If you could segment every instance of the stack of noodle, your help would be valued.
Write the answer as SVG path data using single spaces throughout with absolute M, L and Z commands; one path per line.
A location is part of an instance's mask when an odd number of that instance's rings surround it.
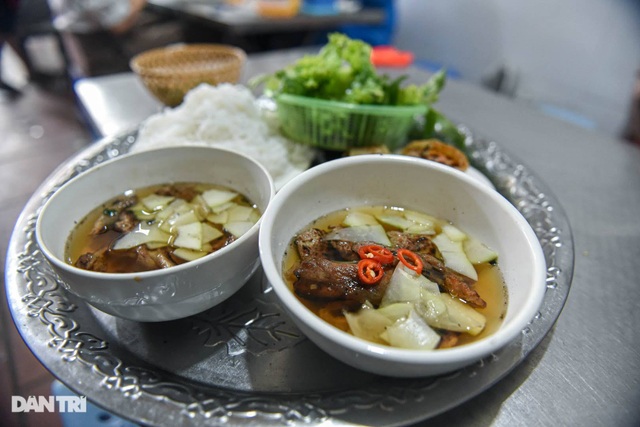
M 240 85 L 224 84 L 213 86 L 202 84 L 188 93 L 180 106 L 166 110 L 150 117 L 142 125 L 132 151 L 139 151 L 177 145 L 204 145 L 224 148 L 236 151 L 246 155 L 261 163 L 271 174 L 278 189 L 294 176 L 308 168 L 313 157 L 313 151 L 307 147 L 291 142 L 279 133 L 277 119 L 267 111 L 260 108 L 256 99 L 248 88 Z

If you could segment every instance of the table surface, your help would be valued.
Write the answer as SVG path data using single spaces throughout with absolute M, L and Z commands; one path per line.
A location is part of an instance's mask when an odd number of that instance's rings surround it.
M 535 350 L 512 372 L 479 396 L 429 421 L 429 425 L 489 425 L 502 426 L 525 425 L 608 425 L 625 426 L 640 425 L 640 313 L 637 302 L 640 298 L 640 242 L 640 226 L 637 221 L 640 210 L 640 147 L 551 118 L 536 110 L 461 81 L 449 81 L 438 103 L 439 109 L 455 121 L 466 125 L 476 134 L 495 141 L 543 180 L 560 201 L 571 224 L 575 250 L 575 267 L 571 291 L 556 325 Z M 104 136 L 130 129 L 162 108 L 131 73 L 79 81 L 76 86 L 79 100 L 96 127 Z M 300 56 L 300 50 L 250 56 L 244 72 L 243 81 L 258 73 L 272 71 Z M 414 68 L 402 71 L 410 74 L 409 81 L 420 82 L 429 77 L 426 72 Z
M 288 32 L 326 30 L 334 29 L 344 24 L 357 24 L 372 25 L 381 24 L 386 16 L 384 10 L 379 8 L 365 8 L 351 11 L 347 10 L 328 15 L 308 15 L 301 13 L 289 18 L 268 18 L 260 16 L 252 9 L 245 7 L 237 7 L 226 5 L 220 2 L 210 1 L 158 0 L 148 0 L 148 7 L 155 11 L 168 13 L 207 24 L 238 36 L 242 36 L 278 32 Z

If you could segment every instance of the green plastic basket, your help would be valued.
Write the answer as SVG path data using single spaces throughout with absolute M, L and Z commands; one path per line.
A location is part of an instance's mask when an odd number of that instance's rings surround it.
M 375 145 L 386 145 L 391 151 L 404 144 L 417 116 L 426 113 L 426 105 L 410 106 L 394 106 L 362 105 L 284 94 L 276 98 L 278 115 L 281 123 L 282 132 L 289 138 L 299 143 L 330 150 L 346 150 L 350 148 Z

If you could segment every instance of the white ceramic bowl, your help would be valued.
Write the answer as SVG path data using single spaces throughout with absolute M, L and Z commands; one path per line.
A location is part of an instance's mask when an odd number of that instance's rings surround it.
M 259 222 L 232 244 L 202 258 L 166 269 L 137 273 L 105 273 L 89 271 L 74 267 L 64 261 L 65 244 L 75 224 L 102 203 L 131 189 L 172 182 L 201 182 L 218 184 L 245 194 L 263 213 L 275 193 L 273 181 L 264 167 L 247 157 L 227 150 L 205 147 L 173 147 L 130 154 L 103 163 L 72 179 L 54 193 L 41 210 L 36 225 L 36 239 L 43 253 L 68 290 L 104 312 L 121 317 L 139 321 L 165 321 L 189 316 L 219 304 L 242 287 L 259 266 L 258 241 Z
M 443 165 L 411 157 L 390 155 L 363 155 L 331 161 L 312 168 L 292 180 L 279 191 L 263 216 L 260 234 L 260 255 L 265 273 L 282 305 L 303 333 L 325 351 L 351 366 L 377 374 L 400 377 L 428 376 L 455 370 L 478 361 L 504 346 L 517 337 L 539 310 L 545 290 L 546 267 L 542 250 L 532 229 L 516 208 L 498 193 L 466 174 Z M 400 349 L 368 342 L 336 328 L 319 318 L 300 302 L 282 278 L 283 255 L 294 234 L 322 215 L 341 209 L 359 205 L 396 205 L 424 212 L 451 221 L 498 252 L 500 266 L 508 291 L 508 304 L 506 316 L 499 330 L 487 337 L 473 343 L 449 349 L 430 351 Z

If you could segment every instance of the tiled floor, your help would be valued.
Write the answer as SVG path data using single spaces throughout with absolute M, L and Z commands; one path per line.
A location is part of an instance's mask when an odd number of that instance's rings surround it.
M 5 263 L 8 243 L 17 217 L 35 189 L 52 172 L 55 167 L 92 140 L 77 111 L 72 95 L 64 81 L 57 81 L 38 85 L 31 83 L 22 88 L 22 96 L 10 97 L 0 90 L 0 182 L 4 184 L 0 188 L 0 262 L 2 286 L 4 291 Z M 10 427 L 63 426 L 57 413 L 11 413 L 11 396 L 50 396 L 53 377 L 32 354 L 21 338 L 14 325 L 7 305 L 5 293 L 3 291 L 0 306 L 0 425 Z M 7 74 L 7 63 L 3 64 L 3 75 Z

